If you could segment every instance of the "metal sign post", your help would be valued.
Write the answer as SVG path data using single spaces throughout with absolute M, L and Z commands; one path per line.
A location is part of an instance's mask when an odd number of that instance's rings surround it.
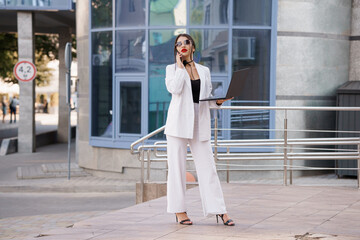
M 71 69 L 72 55 L 71 50 L 72 46 L 70 42 L 66 43 L 65 52 L 65 56 L 66 76 L 66 102 L 68 106 L 69 111 L 68 114 L 68 180 L 70 180 L 71 166 L 71 104 L 70 100 L 71 94 Z

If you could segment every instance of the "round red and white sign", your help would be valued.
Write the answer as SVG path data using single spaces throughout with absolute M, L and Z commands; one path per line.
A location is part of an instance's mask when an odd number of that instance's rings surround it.
M 13 71 L 16 78 L 20 81 L 27 82 L 31 81 L 35 78 L 36 74 L 36 68 L 34 64 L 32 62 L 23 60 L 24 61 L 19 61 L 15 66 Z

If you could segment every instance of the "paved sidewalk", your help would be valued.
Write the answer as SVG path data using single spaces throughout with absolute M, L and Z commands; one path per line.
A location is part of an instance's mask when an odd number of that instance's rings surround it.
M 31 216 L 15 217 L 0 219 L 0 240 L 16 239 L 20 239 L 24 238 L 31 233 L 36 233 L 56 228 L 67 228 L 72 226 L 76 222 L 88 219 L 94 217 L 102 215 L 109 212 L 107 211 L 92 211 L 88 212 L 74 212 L 59 214 L 55 214 L 39 215 Z
M 316 187 L 265 185 L 235 184 L 223 184 L 223 189 L 228 211 L 236 223 L 235 227 L 228 227 L 216 222 L 215 216 L 203 217 L 199 193 L 197 187 L 187 191 L 188 213 L 194 223 L 192 226 L 183 226 L 176 223 L 173 214 L 166 213 L 166 197 L 161 198 L 120 210 L 111 212 L 75 223 L 72 227 L 54 229 L 47 231 L 36 232 L 24 239 L 42 240 L 59 239 L 90 239 L 94 240 L 127 239 L 180 239 L 215 240 L 256 239 L 281 240 L 285 239 L 302 240 L 322 239 L 353 240 L 360 240 L 360 192 L 357 188 L 339 187 Z

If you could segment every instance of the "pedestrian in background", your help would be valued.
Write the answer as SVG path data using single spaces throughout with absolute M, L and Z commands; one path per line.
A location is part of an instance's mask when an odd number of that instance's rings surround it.
M 12 123 L 12 115 L 14 115 L 14 123 L 16 123 L 16 110 L 18 103 L 19 105 L 17 98 L 14 96 L 10 102 L 9 106 L 10 110 L 10 123 Z
M 2 119 L 2 123 L 6 122 L 5 121 L 5 117 L 7 113 L 7 106 L 5 101 L 5 97 L 3 97 L 2 100 L 1 104 L 2 104 L 1 108 L 2 106 L 2 112 L 3 114 Z
M 44 103 L 43 113 L 48 113 L 48 103 L 46 99 L 45 98 Z

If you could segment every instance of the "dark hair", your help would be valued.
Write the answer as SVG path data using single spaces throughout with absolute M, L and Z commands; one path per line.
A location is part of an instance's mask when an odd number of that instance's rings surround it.
M 189 40 L 190 40 L 191 43 L 194 48 L 195 51 L 196 47 L 195 43 L 193 39 L 189 34 L 183 33 L 181 34 L 179 34 L 176 38 L 174 44 L 174 56 L 175 68 L 176 66 L 176 58 L 177 52 L 176 45 L 175 45 L 180 37 L 185 37 Z M 191 54 L 191 60 L 194 60 L 192 59 L 193 55 L 194 54 Z

